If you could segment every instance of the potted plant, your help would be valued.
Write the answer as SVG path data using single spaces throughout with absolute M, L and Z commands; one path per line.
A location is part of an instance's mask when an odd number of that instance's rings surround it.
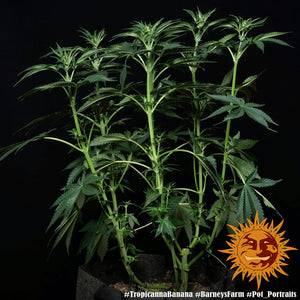
M 55 128 L 31 138 L 3 149 L 2 159 L 31 142 L 42 140 L 55 141 L 64 144 L 74 159 L 64 167 L 70 174 L 60 196 L 53 204 L 54 213 L 48 228 L 55 226 L 53 248 L 64 239 L 69 250 L 73 235 L 79 233 L 81 240 L 79 252 L 84 252 L 86 264 L 96 255 L 103 261 L 109 248 L 117 247 L 124 269 L 140 287 L 145 284 L 135 275 L 132 265 L 138 258 L 138 253 L 147 249 L 137 249 L 135 236 L 144 229 L 151 229 L 151 238 L 155 242 L 161 239 L 170 257 L 174 279 L 174 290 L 184 292 L 189 290 L 189 269 L 206 253 L 211 253 L 214 241 L 227 223 L 234 225 L 252 217 L 258 210 L 259 218 L 263 216 L 263 205 L 276 209 L 259 189 L 271 186 L 279 181 L 260 177 L 257 164 L 248 152 L 258 141 L 242 137 L 242 124 L 238 119 L 246 117 L 270 130 L 277 124 L 261 108 L 263 104 L 253 102 L 250 90 L 258 75 L 250 75 L 240 79 L 238 67 L 250 47 L 256 46 L 263 52 L 267 43 L 288 44 L 277 38 L 285 33 L 277 32 L 253 34 L 254 29 L 262 27 L 266 19 L 245 19 L 235 16 L 222 19 L 213 19 L 214 9 L 204 14 L 198 8 L 194 11 L 186 10 L 188 20 L 160 20 L 154 23 L 136 22 L 104 46 L 105 30 L 90 32 L 82 28 L 79 33 L 85 42 L 85 46 L 63 47 L 57 44 L 45 57 L 48 62 L 30 67 L 24 71 L 21 81 L 45 71 L 55 73 L 56 80 L 33 88 L 23 96 L 59 88 L 66 102 L 64 125 L 59 130 L 60 136 L 55 135 Z M 220 81 L 219 74 L 211 79 L 210 67 L 219 73 L 224 71 L 223 62 L 228 60 L 228 54 L 233 64 Z M 150 290 L 170 288 L 165 286 L 147 285 Z M 44 120 L 40 118 L 28 125 Z

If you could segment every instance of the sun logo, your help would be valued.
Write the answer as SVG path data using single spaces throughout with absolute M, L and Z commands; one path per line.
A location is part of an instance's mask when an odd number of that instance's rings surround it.
M 256 278 L 257 282 L 257 291 L 260 287 L 262 278 L 269 282 L 269 277 L 272 275 L 277 278 L 276 271 L 288 276 L 282 269 L 281 266 L 288 265 L 284 262 L 285 258 L 289 258 L 286 252 L 292 250 L 299 250 L 295 248 L 287 246 L 288 240 L 284 240 L 283 236 L 285 231 L 278 233 L 283 223 L 283 220 L 274 228 L 272 219 L 271 224 L 265 222 L 268 220 L 266 219 L 259 223 L 258 212 L 256 212 L 254 223 L 247 219 L 249 223 L 244 225 L 239 223 L 240 229 L 234 226 L 227 224 L 234 232 L 234 234 L 227 235 L 232 237 L 231 242 L 226 241 L 230 248 L 223 250 L 217 250 L 230 255 L 226 260 L 232 260 L 233 264 L 230 269 L 237 268 L 232 278 L 232 281 L 238 274 L 242 273 L 242 279 L 244 280 L 245 276 L 250 277 L 249 282 Z

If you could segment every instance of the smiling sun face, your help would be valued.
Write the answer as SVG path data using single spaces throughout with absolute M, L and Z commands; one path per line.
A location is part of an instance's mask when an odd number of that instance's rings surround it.
M 238 274 L 242 273 L 242 277 L 244 281 L 245 276 L 250 277 L 248 281 L 252 281 L 255 277 L 257 281 L 257 289 L 259 289 L 263 277 L 268 282 L 271 275 L 277 277 L 275 270 L 285 275 L 289 275 L 283 271 L 281 267 L 287 265 L 284 259 L 290 257 L 284 252 L 297 249 L 286 245 L 289 240 L 284 240 L 283 238 L 284 232 L 279 233 L 279 229 L 282 227 L 283 221 L 274 228 L 273 220 L 269 226 L 265 219 L 260 223 L 257 212 L 253 223 L 248 218 L 248 224 L 243 225 L 239 223 L 240 229 L 237 228 L 231 225 L 228 225 L 235 233 L 228 236 L 232 237 L 231 243 L 227 242 L 230 247 L 229 249 L 219 251 L 231 255 L 226 259 L 234 261 L 231 269 L 237 268 L 232 279 L 234 279 Z

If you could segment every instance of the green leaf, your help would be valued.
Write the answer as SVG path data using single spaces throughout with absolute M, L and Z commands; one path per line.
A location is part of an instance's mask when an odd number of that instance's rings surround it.
M 161 219 L 155 222 L 159 223 L 155 236 L 156 237 L 163 233 L 166 234 L 167 234 L 173 238 L 175 237 L 173 232 L 174 226 L 171 221 L 170 221 L 168 217 L 163 218 L 165 219 Z
M 24 99 L 33 94 L 37 92 L 41 92 L 54 89 L 55 88 L 61 88 L 72 87 L 76 87 L 76 84 L 72 82 L 66 81 L 56 81 L 58 82 L 54 82 L 38 86 L 30 90 L 24 94 L 21 98 L 22 99 Z
M 242 108 L 238 108 L 236 109 L 235 109 L 228 113 L 228 114 L 224 119 L 223 121 L 231 120 L 239 118 L 241 118 L 244 114 L 245 113 L 243 109 Z
M 254 162 L 245 158 L 244 159 L 231 155 L 230 154 L 229 159 L 237 168 L 238 168 L 242 175 L 246 177 L 250 175 L 255 169 L 255 165 Z
M 266 42 L 269 42 L 285 46 L 292 47 L 292 46 L 284 41 L 283 41 L 279 39 L 271 38 L 267 38 L 263 40 Z
M 73 187 L 65 191 L 54 203 L 51 207 L 55 207 L 56 206 L 55 212 L 48 226 L 47 231 L 60 217 L 65 216 L 71 213 L 76 202 L 80 194 L 81 190 L 81 189 L 80 185 L 74 185 Z
M 61 223 L 59 225 L 55 230 L 55 234 L 57 234 L 57 236 L 53 244 L 52 248 L 53 250 L 66 234 L 66 245 L 68 253 L 71 240 L 73 233 L 73 231 L 79 215 L 77 210 L 74 210 L 72 214 L 62 219 Z
M 103 88 L 103 87 L 97 92 L 100 93 L 86 98 L 89 100 L 85 101 L 85 102 L 78 110 L 79 113 L 84 111 L 90 107 L 101 101 L 105 99 L 108 99 L 116 95 L 116 89 L 112 88 Z
M 228 72 L 227 72 L 223 78 L 221 85 L 221 86 L 225 86 L 230 84 L 232 80 L 233 72 L 233 68 Z
M 269 187 L 274 185 L 281 181 L 282 180 L 274 180 L 266 178 L 264 178 L 257 180 L 253 181 L 250 183 L 248 184 L 251 185 L 253 187 L 261 187 L 259 188 L 265 187 Z
M 126 140 L 126 138 L 123 134 L 119 134 L 115 133 L 116 134 L 111 134 L 104 136 L 99 136 L 95 138 L 91 141 L 90 146 L 96 146 L 118 142 Z
M 94 83 L 99 82 L 112 82 L 116 80 L 108 77 L 108 73 L 105 71 L 100 71 L 96 73 L 88 76 L 82 80 L 78 81 L 78 86 L 82 86 L 82 85 Z
M 85 184 L 84 186 L 83 184 L 82 190 L 83 194 L 84 194 L 88 196 L 96 195 L 100 193 L 99 192 L 98 188 L 94 186 L 89 184 Z
M 49 70 L 56 71 L 56 70 L 55 66 L 46 64 L 37 64 L 39 65 L 34 65 L 24 70 L 22 73 L 25 73 L 21 78 L 15 85 L 17 85 L 22 81 L 30 77 L 31 76 L 43 71 L 47 71 Z
M 254 215 L 258 210 L 259 218 L 263 218 L 263 210 L 259 199 L 256 194 L 260 195 L 265 203 L 270 207 L 270 203 L 263 198 L 266 198 L 253 188 L 256 187 L 268 187 L 274 185 L 281 180 L 273 180 L 265 178 L 261 178 L 257 179 L 257 167 L 252 173 L 248 175 L 244 184 L 238 185 L 233 186 L 233 188 L 241 189 L 238 199 L 237 204 L 237 210 L 239 218 L 244 221 Z
M 224 201 L 220 198 L 214 202 L 209 211 L 209 215 L 207 217 L 208 220 L 211 220 L 217 216 L 221 219 L 218 220 L 218 223 L 216 229 L 216 236 L 219 234 L 225 225 L 228 218 L 228 210 L 222 205 L 224 205 Z M 227 201 L 225 205 L 227 206 Z M 215 220 L 214 220 L 215 222 L 217 221 Z
M 180 203 L 177 207 L 175 213 L 175 217 L 183 222 L 184 229 L 187 237 L 189 241 L 191 241 L 193 236 L 192 216 L 192 211 L 190 206 L 189 203 Z
M 245 112 L 248 116 L 249 117 L 258 123 L 262 125 L 268 129 L 270 129 L 268 123 L 274 124 L 275 125 L 279 125 L 273 121 L 270 116 L 269 116 L 261 110 L 253 107 L 244 107 L 244 110 Z
M 135 225 L 135 224 L 140 225 L 139 221 L 138 220 L 133 214 L 129 214 L 128 217 L 128 221 L 131 229 L 133 229 Z
M 207 156 L 205 157 L 206 161 L 208 161 L 215 171 L 217 171 L 217 162 L 214 156 L 210 155 L 212 156 Z
M 88 175 L 84 177 L 82 181 L 84 185 L 87 184 L 91 184 L 98 183 L 100 179 L 101 180 L 103 178 L 94 174 L 88 174 Z
M 75 216 L 73 218 L 71 222 L 72 222 L 71 225 L 68 230 L 66 236 L 66 244 L 67 252 L 69 255 L 69 252 L 71 241 L 73 234 L 75 226 L 76 225 L 79 214 L 78 210 L 75 211 Z
M 232 106 L 231 105 L 228 105 L 224 106 L 216 110 L 208 116 L 204 118 L 203 119 L 203 120 L 207 120 L 208 119 L 219 115 L 225 113 L 223 112 L 227 112 L 232 109 Z
M 228 103 L 236 104 L 237 105 L 241 105 L 245 104 L 245 101 L 241 98 L 236 97 L 229 94 L 227 95 L 212 95 L 210 94 L 209 96 L 214 99 L 220 101 Z
M 258 140 L 246 139 L 236 139 L 233 141 L 233 145 L 234 149 L 241 150 L 248 150 L 252 148 L 257 144 Z
M 79 252 L 86 251 L 85 263 L 88 263 L 93 256 L 97 249 L 98 255 L 100 250 L 100 257 L 104 257 L 107 250 L 107 241 L 105 239 L 108 239 L 110 232 L 107 228 L 107 226 L 105 223 L 106 217 L 102 213 L 98 220 L 93 219 L 86 224 L 86 225 L 79 231 L 85 233 L 81 241 L 79 248 Z M 106 234 L 106 236 L 102 242 L 101 241 Z
M 268 32 L 270 33 L 266 33 L 258 35 L 255 39 L 256 41 L 256 39 L 260 40 L 264 40 L 266 39 L 275 37 L 287 34 L 289 32 Z
M 120 74 L 120 83 L 122 91 L 123 91 L 125 85 L 127 74 L 127 58 L 126 58 L 125 62 Z
M 234 32 L 233 34 L 229 34 L 220 39 L 218 42 L 226 44 L 226 43 L 232 39 L 232 38 L 236 36 L 236 35 Z
M 67 185 L 69 185 L 73 183 L 74 183 L 74 182 L 82 172 L 83 170 L 83 165 L 80 165 L 73 168 L 68 177 L 67 181 Z
M 255 44 L 264 54 L 264 42 L 260 41 L 262 40 L 257 40 L 256 42 L 255 40 Z
M 242 86 L 247 86 L 251 84 L 252 83 L 257 79 L 258 75 L 252 75 L 248 77 L 242 82 Z
M 10 155 L 11 154 L 15 152 L 16 153 L 21 149 L 29 144 L 29 143 L 37 141 L 42 139 L 46 137 L 52 130 L 51 131 L 45 132 L 38 135 L 34 137 L 27 140 L 10 145 L 2 148 L 0 150 L 1 155 L 0 156 L 0 162 Z
M 153 191 L 150 189 L 148 189 L 146 193 L 146 198 L 145 202 L 144 207 L 146 207 L 154 201 L 158 199 L 160 197 L 160 193 L 157 191 Z
M 98 244 L 97 253 L 101 261 L 103 261 L 106 254 L 108 250 L 109 238 L 109 232 L 107 235 L 107 233 L 103 235 L 102 236 L 99 243 Z

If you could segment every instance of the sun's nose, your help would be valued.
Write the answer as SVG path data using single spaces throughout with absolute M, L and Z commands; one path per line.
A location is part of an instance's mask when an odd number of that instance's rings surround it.
M 262 252 L 262 250 L 260 246 L 260 243 L 257 243 L 256 254 L 261 254 Z

